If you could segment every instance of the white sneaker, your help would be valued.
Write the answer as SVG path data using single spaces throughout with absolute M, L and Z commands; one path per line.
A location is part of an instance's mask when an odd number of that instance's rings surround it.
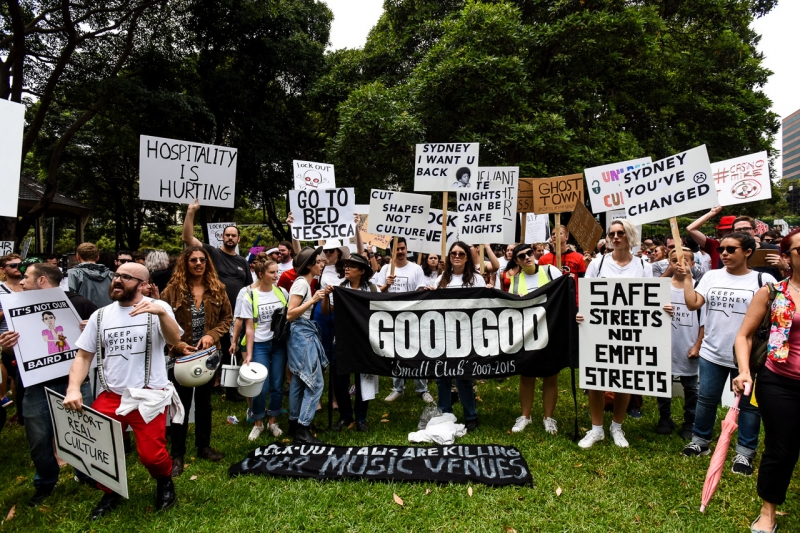
M 616 428 L 612 427 L 610 431 L 612 437 L 615 445 L 619 447 L 628 447 L 629 445 L 628 441 L 625 439 L 625 435 L 624 431 L 620 428 Z
M 552 418 L 547 417 L 543 419 L 545 431 L 550 434 L 555 435 L 558 433 L 557 421 Z
M 431 394 L 427 391 L 424 391 L 421 396 L 424 402 L 429 403 L 434 403 L 434 399 Z M 389 401 L 388 398 L 387 401 Z
M 395 391 L 393 390 L 385 399 L 386 402 L 392 402 L 394 401 L 403 395 L 403 392 Z
M 511 430 L 513 433 L 517 433 L 523 431 L 526 426 L 532 423 L 531 417 L 519 416 L 516 420 L 514 425 Z
M 267 427 L 274 437 L 278 437 L 282 435 L 283 433 L 281 429 L 279 427 L 277 423 L 272 423 L 274 424 L 268 424 L 268 426 Z
M 584 437 L 578 444 L 580 448 L 586 449 L 590 448 L 596 443 L 604 440 L 604 430 L 593 430 L 588 431 Z
M 264 430 L 264 426 L 262 425 L 254 425 L 248 437 L 249 442 L 250 441 L 255 441 L 261 434 Z

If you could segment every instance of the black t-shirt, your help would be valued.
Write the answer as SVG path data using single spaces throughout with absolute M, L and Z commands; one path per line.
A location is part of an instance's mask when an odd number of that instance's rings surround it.
M 91 316 L 99 307 L 86 298 L 78 294 L 71 291 L 65 291 L 66 296 L 70 299 L 70 302 L 76 310 L 82 320 L 88 320 Z
M 220 281 L 225 285 L 227 294 L 232 307 L 234 306 L 239 292 L 243 287 L 252 283 L 252 279 L 247 261 L 242 257 L 238 255 L 230 255 L 208 244 L 203 244 L 204 248 L 209 252 L 217 272 Z

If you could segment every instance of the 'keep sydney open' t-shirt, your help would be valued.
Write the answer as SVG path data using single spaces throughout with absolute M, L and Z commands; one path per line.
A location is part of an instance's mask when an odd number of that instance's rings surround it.
M 688 358 L 688 352 L 696 343 L 700 328 L 704 320 L 704 309 L 691 311 L 686 307 L 684 290 L 670 286 L 671 292 L 671 302 L 675 311 L 671 320 L 672 332 L 672 376 L 698 376 L 699 358 Z
M 388 292 L 412 292 L 426 286 L 426 279 L 421 267 L 414 263 L 409 263 L 401 267 L 395 267 L 395 280 L 392 286 L 388 288 Z M 389 277 L 391 265 L 386 264 L 382 268 L 371 281 L 378 287 L 385 285 L 388 275 Z
M 254 338 L 254 342 L 265 342 L 271 340 L 274 334 L 271 328 L 272 318 L 275 311 L 283 307 L 283 304 L 273 291 L 265 292 L 254 289 L 252 292 L 254 301 L 257 301 L 257 310 L 258 322 L 255 326 Z M 253 306 L 248 295 L 245 290 L 240 312 L 236 318 L 250 319 L 254 319 Z M 281 288 L 277 289 L 283 291 L 285 299 L 288 303 L 289 295 Z

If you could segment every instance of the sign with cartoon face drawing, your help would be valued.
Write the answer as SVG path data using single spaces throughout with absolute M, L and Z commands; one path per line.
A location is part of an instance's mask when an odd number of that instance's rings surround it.
M 768 156 L 766 150 L 758 153 L 748 155 L 711 164 L 714 181 L 717 191 L 719 205 L 724 206 L 753 202 L 772 198 Z
M 293 162 L 294 190 L 301 190 L 326 189 L 336 188 L 335 184 L 334 165 L 326 163 L 322 163 L 294 160 Z

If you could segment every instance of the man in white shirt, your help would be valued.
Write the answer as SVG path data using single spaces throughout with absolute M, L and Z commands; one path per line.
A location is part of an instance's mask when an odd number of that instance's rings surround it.
M 147 424 L 137 408 L 125 415 L 117 415 L 123 393 L 128 389 L 149 389 L 153 391 L 163 391 L 165 396 L 175 393 L 168 379 L 164 354 L 165 343 L 179 344 L 183 332 L 176 321 L 172 310 L 166 302 L 145 297 L 141 293 L 148 280 L 148 268 L 134 262 L 121 265 L 113 277 L 109 292 L 112 303 L 93 313 L 76 345 L 79 349 L 70 371 L 69 384 L 63 405 L 66 409 L 82 411 L 81 385 L 87 376 L 92 359 L 99 348 L 98 373 L 103 390 L 94 401 L 92 408 L 121 422 L 123 431 L 132 426 L 141 463 L 157 481 L 155 510 L 169 509 L 176 501 L 175 488 L 171 477 L 172 461 L 166 447 L 166 413 L 162 412 Z M 121 496 L 98 484 L 105 494 L 92 512 L 91 517 L 96 520 L 110 513 L 122 500 Z M 98 336 L 102 345 L 98 347 Z

